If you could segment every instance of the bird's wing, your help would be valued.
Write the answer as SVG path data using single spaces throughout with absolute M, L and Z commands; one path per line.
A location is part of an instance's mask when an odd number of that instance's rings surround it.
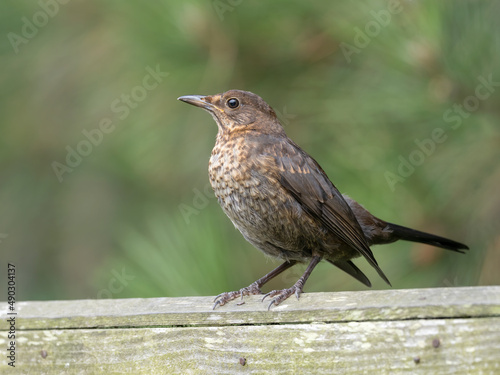
M 340 193 L 328 178 L 326 174 L 315 160 L 291 141 L 274 143 L 273 155 L 280 170 L 279 180 L 284 188 L 293 196 L 306 212 L 321 223 L 341 240 L 364 256 L 367 260 L 376 270 L 381 277 L 390 285 L 389 281 L 378 265 L 371 251 L 360 226 L 354 214 Z

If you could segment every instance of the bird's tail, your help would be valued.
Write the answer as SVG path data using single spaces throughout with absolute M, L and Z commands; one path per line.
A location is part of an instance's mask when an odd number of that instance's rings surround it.
M 387 223 L 387 225 L 393 232 L 391 236 L 392 238 L 415 242 L 419 242 L 450 250 L 461 253 L 465 253 L 465 250 L 469 250 L 468 246 L 464 244 L 442 237 L 412 229 L 406 227 L 391 223 Z

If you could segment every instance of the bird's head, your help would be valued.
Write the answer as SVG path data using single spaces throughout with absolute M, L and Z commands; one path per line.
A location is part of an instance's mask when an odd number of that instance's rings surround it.
M 219 132 L 228 134 L 238 132 L 255 131 L 267 134 L 282 134 L 284 131 L 273 109 L 259 96 L 250 92 L 238 90 L 230 90 L 223 93 L 206 96 L 192 95 L 182 96 L 177 99 L 204 109 L 212 115 L 218 126 Z

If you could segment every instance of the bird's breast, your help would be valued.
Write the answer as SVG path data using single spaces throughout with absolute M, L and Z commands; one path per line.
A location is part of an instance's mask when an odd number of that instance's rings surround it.
M 259 205 L 259 201 L 266 200 L 272 197 L 273 193 L 266 189 L 270 176 L 266 176 L 265 167 L 262 162 L 263 158 L 259 158 L 253 154 L 250 146 L 244 142 L 244 138 L 239 140 L 231 140 L 216 144 L 212 152 L 209 164 L 209 176 L 212 187 L 222 207 L 228 216 L 233 220 L 244 214 L 243 211 L 249 208 L 262 212 L 267 211 L 267 207 Z
M 271 256 L 279 256 L 288 259 L 300 259 L 304 257 L 303 248 L 313 248 L 311 241 L 316 239 L 305 239 L 302 233 L 304 226 L 309 226 L 313 224 L 303 213 L 302 209 L 295 199 L 285 192 L 280 183 L 275 159 L 272 155 L 261 151 L 259 147 L 245 142 L 245 140 L 232 140 L 224 142 L 217 142 L 212 152 L 209 164 L 209 177 L 213 189 L 223 210 L 243 236 L 255 246 Z M 286 257 L 279 249 L 287 249 Z

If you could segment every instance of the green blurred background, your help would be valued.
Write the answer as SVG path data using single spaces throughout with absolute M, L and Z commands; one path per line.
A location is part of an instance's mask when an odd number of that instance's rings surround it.
M 401 242 L 372 249 L 395 288 L 408 288 L 500 284 L 500 222 L 500 84 L 479 88 L 483 99 L 474 99 L 482 78 L 500 82 L 500 3 L 472 1 L 403 1 L 394 6 L 385 1 L 311 2 L 288 1 L 260 2 L 228 0 L 202 1 L 70 1 L 63 5 L 53 0 L 26 2 L 4 0 L 0 6 L 0 225 L 1 279 L 6 279 L 7 261 L 16 264 L 19 300 L 212 295 L 246 286 L 278 264 L 250 246 L 223 214 L 208 184 L 207 166 L 217 129 L 209 114 L 175 100 L 179 95 L 212 94 L 236 88 L 259 93 L 278 113 L 289 135 L 319 162 L 339 189 L 385 220 L 443 235 L 468 244 L 472 249 L 466 256 L 422 245 Z M 305 292 L 366 289 L 363 285 L 324 262 L 312 274 Z M 430 138 L 436 128 L 443 129 L 446 140 L 424 155 L 415 142 Z M 386 174 L 397 175 L 402 161 L 411 158 L 420 164 L 391 188 Z M 291 286 L 306 267 L 298 266 L 271 283 L 267 289 Z M 362 258 L 356 263 L 368 274 L 377 289 L 387 287 Z M 66 164 L 69 149 L 74 166 L 56 176 L 54 162 Z M 112 123 L 100 137 L 96 130 L 106 118 Z M 156 82 L 146 77 L 152 69 L 159 71 Z M 96 136 L 91 150 L 84 131 Z M 470 109 L 451 115 L 458 105 Z

